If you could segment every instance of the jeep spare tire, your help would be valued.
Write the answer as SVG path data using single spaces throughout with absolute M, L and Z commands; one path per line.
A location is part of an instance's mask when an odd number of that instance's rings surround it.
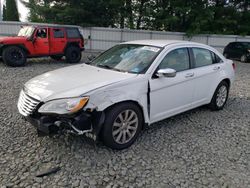
M 80 48 L 75 46 L 71 46 L 67 48 L 66 51 L 65 55 L 66 59 L 67 62 L 70 63 L 77 63 L 81 61 L 82 56 Z
M 3 51 L 2 57 L 5 64 L 9 66 L 16 67 L 24 66 L 26 62 L 27 58 L 26 52 L 21 48 L 16 46 L 10 46 L 6 48 Z

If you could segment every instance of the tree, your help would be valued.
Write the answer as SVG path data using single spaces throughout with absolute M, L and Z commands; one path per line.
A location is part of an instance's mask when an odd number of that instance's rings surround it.
M 6 19 L 6 7 L 7 6 L 3 5 L 3 16 L 2 14 L 3 21 L 6 21 L 7 17 Z
M 30 9 L 29 20 L 35 22 L 59 23 L 64 24 L 74 24 L 84 26 L 90 26 L 109 27 L 137 29 L 145 29 L 180 32 L 185 32 L 189 35 L 209 33 L 222 34 L 235 34 L 250 35 L 250 0 L 166 0 L 83 0 L 25 0 L 24 4 Z
M 4 13 L 5 15 L 4 18 L 5 16 L 4 20 L 7 21 L 19 21 L 19 15 L 17 7 L 16 0 L 7 0 L 6 3 L 5 9 L 5 13 Z

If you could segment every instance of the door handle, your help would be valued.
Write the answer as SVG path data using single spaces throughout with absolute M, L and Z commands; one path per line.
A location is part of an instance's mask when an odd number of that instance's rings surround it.
M 194 75 L 194 73 L 188 73 L 184 76 L 187 78 L 193 77 Z
M 217 66 L 212 69 L 215 70 L 215 71 L 220 69 L 220 66 Z

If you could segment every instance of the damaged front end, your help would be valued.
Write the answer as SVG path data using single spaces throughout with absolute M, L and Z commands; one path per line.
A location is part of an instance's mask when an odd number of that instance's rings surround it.
M 66 133 L 70 133 L 78 135 L 85 135 L 92 138 L 92 139 L 96 140 L 98 136 L 105 118 L 104 112 L 99 112 L 95 110 L 91 112 L 80 112 L 76 114 L 72 115 L 64 116 L 42 115 L 36 112 L 31 115 L 26 117 L 27 120 L 33 125 L 37 128 L 39 137 L 40 136 L 45 136 L 49 135 Z
M 36 127 L 40 136 L 64 133 L 72 133 L 78 135 L 87 135 L 95 140 L 97 137 L 100 131 L 105 118 L 104 112 L 100 111 L 100 112 L 93 108 L 84 109 L 83 107 L 88 103 L 89 97 L 80 97 L 61 99 L 52 100 L 45 103 L 41 102 L 38 97 L 32 94 L 26 90 L 22 90 L 20 94 L 17 107 L 19 111 L 30 123 Z

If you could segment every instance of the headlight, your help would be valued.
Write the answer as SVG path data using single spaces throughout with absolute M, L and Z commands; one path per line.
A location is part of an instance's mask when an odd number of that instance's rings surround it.
M 72 114 L 77 112 L 84 107 L 87 103 L 89 99 L 89 97 L 80 97 L 78 98 L 74 98 L 62 99 L 50 101 L 41 106 L 38 111 L 40 113 L 57 114 L 61 114 L 59 115 L 66 114 Z

